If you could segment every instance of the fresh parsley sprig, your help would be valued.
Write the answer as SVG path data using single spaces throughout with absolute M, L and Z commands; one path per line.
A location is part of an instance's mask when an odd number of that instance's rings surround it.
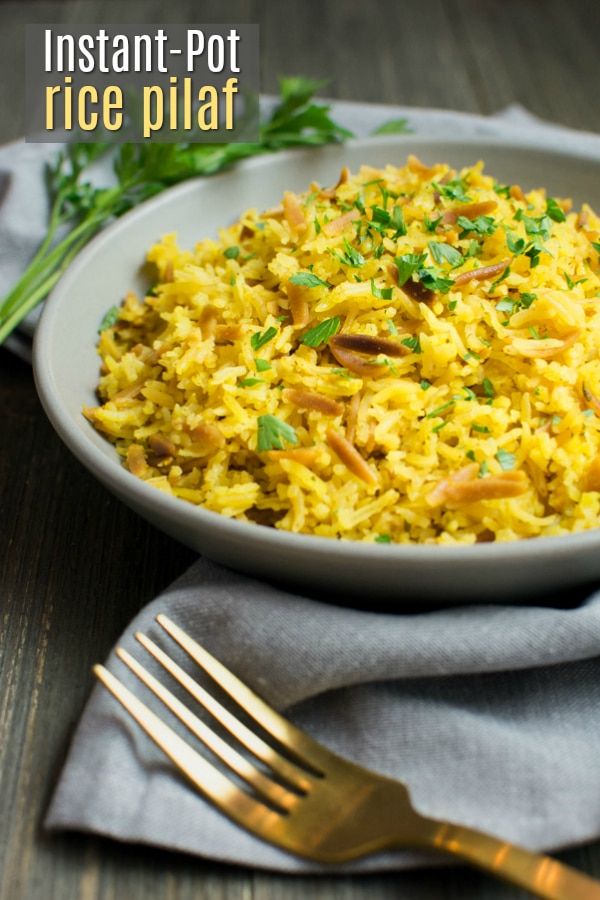
M 329 105 L 313 102 L 314 94 L 324 83 L 301 77 L 281 78 L 279 102 L 269 118 L 260 127 L 259 139 L 254 142 L 209 144 L 171 143 L 121 144 L 116 148 L 100 142 L 73 143 L 65 147 L 47 168 L 46 181 L 51 205 L 46 236 L 21 278 L 0 303 L 0 344 L 33 308 L 45 298 L 78 252 L 105 224 L 144 200 L 177 183 L 196 176 L 214 174 L 241 159 L 294 146 L 315 146 L 344 140 L 353 135 L 331 119 Z M 111 185 L 98 187 L 89 179 L 89 169 L 98 158 L 106 154 L 112 155 L 114 180 Z

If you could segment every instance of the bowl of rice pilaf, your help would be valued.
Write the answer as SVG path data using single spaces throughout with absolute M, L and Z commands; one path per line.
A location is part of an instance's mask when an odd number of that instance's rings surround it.
M 446 147 L 398 138 L 315 153 L 253 161 L 220 178 L 182 186 L 130 214 L 102 235 L 78 261 L 73 284 L 58 289 L 72 295 L 86 283 L 85 256 L 107 264 L 146 215 L 135 246 L 147 235 L 144 276 L 123 280 L 116 292 L 94 285 L 105 304 L 85 336 L 87 357 L 97 343 L 95 378 L 86 356 L 87 392 L 78 408 L 77 443 L 86 435 L 84 462 L 103 445 L 101 470 L 111 456 L 109 485 L 128 484 L 116 492 L 163 528 L 225 563 L 264 575 L 361 594 L 368 583 L 373 596 L 420 596 L 449 602 L 475 596 L 490 600 L 585 580 L 600 573 L 600 221 L 591 196 L 563 190 L 568 178 L 551 178 L 563 155 L 537 149 L 513 148 L 514 176 L 509 179 L 511 147 Z M 202 208 L 220 193 L 232 225 L 193 234 L 191 196 Z M 234 209 L 218 190 L 245 177 L 264 185 Z M 571 162 L 586 184 L 595 163 L 584 159 Z M 38 368 L 38 383 L 53 421 L 57 411 Z M 329 160 L 302 183 L 310 158 Z M 533 170 L 550 173 L 551 184 L 531 183 Z M 177 206 L 188 224 L 177 228 Z M 59 306 L 53 297 L 43 320 Z M 471 582 L 485 572 L 485 585 Z

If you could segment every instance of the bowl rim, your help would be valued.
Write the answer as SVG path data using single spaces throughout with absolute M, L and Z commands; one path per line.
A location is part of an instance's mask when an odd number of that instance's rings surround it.
M 80 461 L 105 484 L 114 484 L 119 496 L 127 498 L 139 509 L 155 508 L 167 519 L 175 518 L 190 528 L 199 525 L 206 529 L 217 529 L 226 537 L 245 539 L 249 546 L 255 541 L 266 542 L 276 550 L 310 552 L 317 556 L 356 557 L 367 560 L 427 563 L 437 561 L 470 563 L 492 561 L 497 563 L 524 560 L 532 556 L 546 557 L 600 549 L 600 527 L 564 535 L 548 536 L 504 542 L 453 545 L 408 543 L 390 544 L 330 538 L 276 529 L 227 517 L 158 490 L 127 471 L 117 457 L 109 459 L 81 431 L 62 404 L 53 373 L 52 337 L 56 321 L 60 316 L 62 299 L 92 257 L 117 235 L 131 227 L 150 210 L 158 210 L 163 205 L 203 184 L 212 184 L 229 176 L 230 172 L 249 172 L 271 165 L 275 160 L 282 163 L 317 154 L 343 152 L 346 147 L 367 152 L 378 145 L 396 147 L 416 141 L 421 144 L 512 148 L 519 151 L 529 150 L 558 159 L 579 159 L 600 165 L 600 152 L 584 148 L 549 148 L 547 134 L 535 135 L 530 129 L 507 123 L 505 136 L 499 137 L 484 135 L 462 135 L 455 138 L 442 135 L 418 134 L 375 136 L 317 148 L 296 148 L 251 158 L 238 163 L 235 167 L 207 178 L 202 176 L 181 183 L 140 204 L 100 231 L 76 257 L 46 300 L 33 342 L 33 370 L 36 387 L 44 410 L 61 439 Z

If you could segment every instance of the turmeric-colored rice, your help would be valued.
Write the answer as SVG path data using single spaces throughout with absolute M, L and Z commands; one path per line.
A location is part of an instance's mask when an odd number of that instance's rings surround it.
M 100 407 L 85 410 L 86 417 L 113 442 L 129 470 L 152 486 L 223 515 L 301 533 L 363 541 L 456 544 L 557 535 L 598 527 L 600 506 L 600 220 L 588 205 L 575 212 L 569 200 L 494 182 L 479 163 L 456 173 L 446 163 L 428 167 L 412 156 L 404 167 L 363 168 L 354 176 L 344 169 L 336 186 L 325 190 L 314 183 L 305 194 L 285 193 L 281 205 L 261 213 L 251 209 L 215 240 L 203 239 L 192 251 L 180 249 L 171 233 L 150 249 L 147 259 L 156 266 L 156 283 L 143 300 L 128 293 L 114 322 L 100 333 Z

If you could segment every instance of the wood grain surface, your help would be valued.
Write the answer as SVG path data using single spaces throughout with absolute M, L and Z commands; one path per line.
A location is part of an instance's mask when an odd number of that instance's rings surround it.
M 40 828 L 44 811 L 91 684 L 90 666 L 104 657 L 134 614 L 193 560 L 192 552 L 159 533 L 115 500 L 75 460 L 52 432 L 38 401 L 30 368 L 0 349 L 0 897 L 4 900 L 271 900 L 388 898 L 514 900 L 525 895 L 465 869 L 355 877 L 293 878 L 215 865 L 201 860 L 82 835 L 48 836 Z M 263 89 L 274 91 L 279 72 L 331 77 L 328 94 L 347 99 L 445 107 L 488 113 L 517 100 L 539 115 L 573 126 L 600 131 L 599 74 L 600 3 L 577 0 L 307 0 L 194 2 L 190 0 L 112 2 L 105 0 L 0 2 L 0 141 L 10 140 L 21 133 L 23 30 L 25 23 L 176 22 L 256 21 L 261 24 Z M 600 878 L 600 844 L 563 853 L 560 857 Z

